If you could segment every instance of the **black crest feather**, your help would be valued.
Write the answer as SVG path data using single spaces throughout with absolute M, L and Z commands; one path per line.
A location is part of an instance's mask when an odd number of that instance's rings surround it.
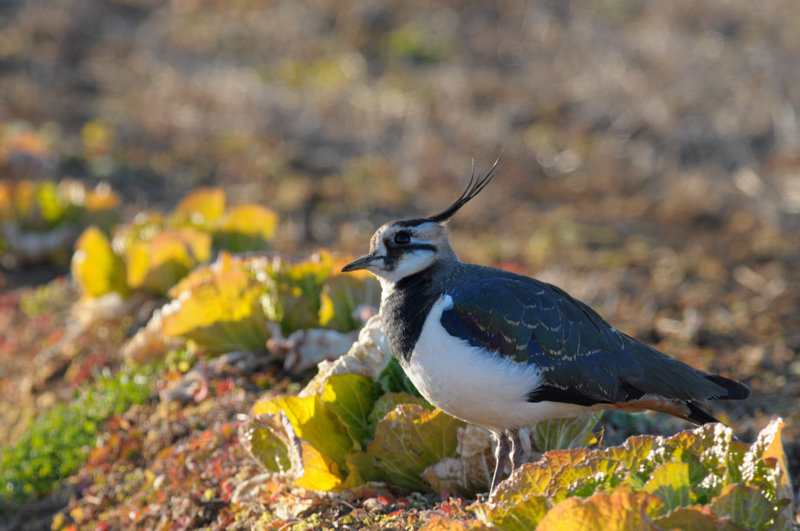
M 425 219 L 431 221 L 439 223 L 446 221 L 450 218 L 463 206 L 481 192 L 496 175 L 502 155 L 501 154 L 490 169 L 485 176 L 476 179 L 474 168 L 474 162 L 472 173 L 467 188 L 455 202 L 445 210 L 440 213 Z

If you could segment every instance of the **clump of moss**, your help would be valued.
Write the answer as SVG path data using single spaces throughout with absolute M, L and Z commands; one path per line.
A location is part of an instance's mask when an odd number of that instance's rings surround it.
M 96 434 L 108 417 L 122 414 L 133 405 L 147 402 L 152 394 L 152 383 L 156 365 L 126 368 L 115 375 L 100 375 L 93 384 L 78 391 L 74 400 L 68 404 L 59 404 L 36 418 L 27 431 L 16 443 L 3 449 L 0 465 L 0 496 L 22 501 L 33 496 L 43 495 L 53 491 L 59 482 L 75 471 L 86 458 L 90 449 L 94 445 Z

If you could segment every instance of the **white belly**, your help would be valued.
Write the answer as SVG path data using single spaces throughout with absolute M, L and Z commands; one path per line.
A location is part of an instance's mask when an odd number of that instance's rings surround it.
M 498 433 L 507 429 L 529 427 L 540 421 L 552 418 L 575 416 L 588 410 L 586 407 L 552 402 L 529 403 L 525 397 L 540 385 L 544 379 L 538 366 L 518 363 L 478 347 L 472 347 L 465 341 L 449 335 L 440 323 L 442 311 L 452 308 L 453 300 L 448 294 L 436 302 L 426 320 L 419 339 L 408 362 L 403 362 L 403 368 L 422 395 L 435 406 L 453 416 Z

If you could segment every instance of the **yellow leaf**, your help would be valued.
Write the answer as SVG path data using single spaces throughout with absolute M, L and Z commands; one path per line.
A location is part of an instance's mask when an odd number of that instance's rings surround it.
M 166 230 L 158 234 L 150 241 L 136 241 L 129 247 L 127 255 L 128 271 L 128 283 L 131 287 L 147 289 L 159 293 L 165 293 L 198 264 L 208 260 L 211 252 L 211 235 L 187 227 L 175 230 Z
M 126 273 L 125 264 L 121 258 L 115 254 L 106 235 L 95 226 L 91 226 L 84 231 L 76 243 L 71 265 L 72 274 L 85 298 L 96 298 L 113 291 L 119 293 L 123 296 L 127 296 L 129 292 L 126 282 Z
M 343 467 L 346 462 L 346 454 L 350 452 L 353 446 L 353 442 L 336 413 L 326 407 L 317 395 L 307 397 L 277 397 L 257 402 L 253 407 L 252 416 L 263 414 L 272 414 L 281 411 L 286 415 L 299 438 L 309 442 L 318 450 L 336 461 L 338 465 Z
M 650 519 L 663 513 L 663 503 L 655 496 L 642 492 L 634 493 L 624 489 L 618 489 L 611 494 L 603 493 L 596 494 L 587 499 L 569 498 L 556 505 L 546 514 L 537 527 L 537 531 L 567 531 L 571 530 L 616 531 L 655 531 L 659 530 Z
M 187 223 L 193 225 L 206 228 L 211 228 L 213 222 L 219 219 L 224 213 L 226 200 L 224 191 L 219 188 L 200 188 L 191 193 L 182 200 L 173 210 L 170 217 L 173 226 L 179 226 Z
M 302 458 L 304 470 L 303 474 L 294 481 L 295 486 L 312 490 L 335 492 L 340 492 L 342 485 L 342 475 L 339 465 L 330 457 L 318 450 L 306 440 L 301 441 L 302 454 Z
M 245 236 L 259 238 L 265 242 L 269 242 L 273 240 L 277 227 L 279 217 L 275 212 L 265 207 L 254 204 L 247 204 L 230 208 L 219 221 L 217 228 L 219 232 Z
M 212 352 L 222 352 L 239 349 L 255 351 L 264 350 L 269 336 L 266 326 L 266 318 L 261 307 L 260 297 L 266 292 L 265 286 L 240 267 L 230 264 L 222 270 L 195 280 L 197 284 L 181 294 L 173 312 L 165 312 L 163 319 L 163 334 L 168 337 L 181 336 L 194 341 Z

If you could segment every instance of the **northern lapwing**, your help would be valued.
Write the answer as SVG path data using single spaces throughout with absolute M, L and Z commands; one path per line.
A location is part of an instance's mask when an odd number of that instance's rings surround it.
M 698 406 L 697 401 L 747 398 L 751 391 L 742 383 L 690 367 L 616 330 L 591 308 L 553 285 L 500 269 L 460 262 L 448 239 L 445 223 L 462 207 L 482 191 L 496 174 L 497 162 L 484 177 L 476 179 L 474 172 L 464 193 L 443 212 L 427 218 L 394 221 L 379 228 L 370 241 L 370 253 L 343 267 L 343 272 L 367 269 L 382 283 L 381 311 L 387 339 L 393 353 L 414 385 L 430 403 L 453 416 L 490 430 L 497 440 L 496 461 L 490 492 L 500 483 L 510 453 L 514 471 L 522 465 L 524 457 L 519 430 L 547 419 L 574 416 L 591 410 L 613 409 L 631 412 L 650 410 L 665 412 L 698 425 L 719 421 Z

